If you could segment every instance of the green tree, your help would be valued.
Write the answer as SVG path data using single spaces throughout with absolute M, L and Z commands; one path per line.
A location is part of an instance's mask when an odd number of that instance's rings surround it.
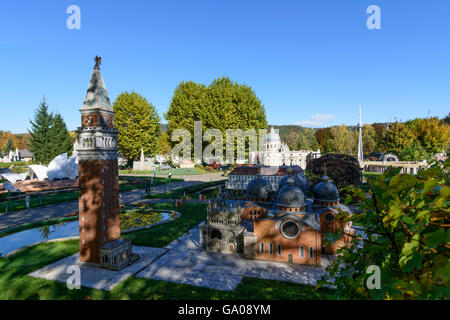
M 407 123 L 407 124 L 415 135 L 417 139 L 427 152 L 431 154 L 435 154 L 441 152 L 443 148 L 447 145 L 449 138 L 449 127 L 446 123 L 441 123 L 437 117 L 432 117 L 434 118 L 416 119 L 411 121 Z
M 15 146 L 13 141 L 12 138 L 8 138 L 8 139 L 5 146 L 4 151 L 5 154 L 9 154 L 10 151 L 14 151 L 16 147 Z
M 345 221 L 351 221 L 365 232 L 366 237 L 362 238 L 357 235 L 347 234 L 352 238 L 350 246 L 338 249 L 338 256 L 329 269 L 329 280 L 321 281 L 319 285 L 326 283 L 334 285 L 337 291 L 337 296 L 343 299 L 359 299 L 363 298 L 380 299 L 444 299 L 450 297 L 450 259 L 450 233 L 448 226 L 450 189 L 448 171 L 450 167 L 450 161 L 448 160 L 443 164 L 434 164 L 429 168 L 420 170 L 417 175 L 399 174 L 400 168 L 390 169 L 383 174 L 369 180 L 369 194 L 357 188 L 352 196 L 348 196 L 345 202 L 348 203 L 354 199 L 359 200 L 359 213 L 351 216 L 347 213 L 341 212 L 338 216 Z M 380 289 L 370 291 L 367 286 L 368 277 L 372 275 L 367 268 L 372 265 L 380 267 Z M 334 241 L 340 234 L 327 234 L 328 241 Z M 331 283 L 330 278 L 335 278 Z
M 331 137 L 330 128 L 320 128 L 316 130 L 315 135 L 316 140 L 322 153 L 327 153 L 334 152 L 334 148 L 331 142 Z
M 352 154 L 352 148 L 353 150 L 351 133 L 343 123 L 342 125 L 330 128 L 331 143 L 332 147 L 332 152 L 343 154 L 345 153 Z
M 429 153 L 426 150 L 419 142 L 415 141 L 414 142 L 403 149 L 401 151 L 399 154 L 400 160 L 405 161 L 418 161 L 429 160 L 431 157 Z
M 53 158 L 52 141 L 51 133 L 50 133 L 53 122 L 53 118 L 52 114 L 48 110 L 48 106 L 45 97 L 44 97 L 35 113 L 34 117 L 34 121 L 30 120 L 31 128 L 29 131 L 30 136 L 29 139 L 29 147 L 30 151 L 34 154 L 35 161 L 39 162 L 46 163 L 50 162 Z
M 202 131 L 204 132 L 208 129 L 217 129 L 221 131 L 225 143 L 226 133 L 226 129 L 255 129 L 257 134 L 259 129 L 263 129 L 267 127 L 267 123 L 264 106 L 251 88 L 251 87 L 233 82 L 227 77 L 216 78 L 208 87 L 202 84 L 198 84 L 192 81 L 182 82 L 176 88 L 170 104 L 169 109 L 165 115 L 169 125 L 169 133 L 176 129 L 184 129 L 188 130 L 193 138 L 194 130 L 194 121 L 202 121 Z M 209 142 L 203 142 L 204 146 Z
M 365 124 L 362 130 L 363 134 L 363 150 L 365 154 L 369 154 L 375 151 L 376 151 L 376 143 L 377 145 L 376 138 L 376 132 L 373 126 L 369 124 Z
M 51 157 L 52 159 L 56 156 L 63 153 L 70 153 L 72 149 L 72 139 L 68 132 L 67 127 L 61 115 L 58 112 L 53 118 L 53 122 L 49 132 L 51 139 Z
M 145 154 L 155 154 L 157 150 L 157 138 L 159 135 L 160 125 L 159 123 L 160 119 L 153 105 L 147 101 L 144 97 L 134 92 L 122 92 L 116 99 L 113 105 L 113 109 L 115 113 L 114 121 L 115 127 L 118 131 L 118 147 L 120 155 L 130 160 L 135 160 L 139 159 L 142 147 Z
M 413 143 L 415 137 L 413 133 L 409 127 L 402 123 L 396 122 L 391 124 L 389 128 L 386 132 L 384 139 L 385 146 L 387 151 L 396 154 L 394 155 L 399 155 L 402 151 L 404 149 Z
M 379 152 L 386 152 L 385 142 L 384 141 L 387 129 L 387 125 L 383 123 L 373 123 L 372 126 L 375 132 L 375 147 L 374 151 Z
M 170 139 L 170 137 L 168 133 L 164 131 L 165 132 L 162 132 L 158 138 L 157 145 L 157 150 L 158 154 L 160 154 L 164 155 L 170 153 L 172 149 Z

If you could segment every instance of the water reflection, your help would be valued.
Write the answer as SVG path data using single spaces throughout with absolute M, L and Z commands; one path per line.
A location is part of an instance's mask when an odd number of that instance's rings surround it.
M 13 250 L 42 241 L 77 236 L 79 235 L 79 224 L 77 219 L 76 221 L 64 222 L 49 226 L 45 226 L 37 228 L 22 231 L 0 238 L 0 256 L 4 256 Z M 162 222 L 170 218 L 170 214 L 165 212 L 161 212 L 162 216 Z

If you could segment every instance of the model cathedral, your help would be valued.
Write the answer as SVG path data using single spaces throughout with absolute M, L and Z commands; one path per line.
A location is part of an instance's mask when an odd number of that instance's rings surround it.
M 338 190 L 334 184 L 326 177 L 312 189 L 313 199 L 306 199 L 305 194 L 310 185 L 304 176 L 296 174 L 292 170 L 280 180 L 278 190 L 273 190 L 270 183 L 258 175 L 247 186 L 245 201 L 231 200 L 225 195 L 219 196 L 213 203 L 209 203 L 208 208 L 207 220 L 200 226 L 200 245 L 205 250 L 226 253 L 241 253 L 245 258 L 321 266 L 323 254 L 335 254 L 337 249 L 348 244 L 351 240 L 354 234 L 351 221 L 342 221 L 338 216 L 341 211 L 350 212 L 348 207 L 340 203 Z M 331 244 L 324 241 L 325 234 L 340 231 L 344 231 L 337 241 Z
M 133 254 L 130 240 L 121 239 L 118 166 L 117 131 L 114 127 L 114 114 L 100 70 L 101 58 L 96 56 L 94 70 L 81 111 L 81 125 L 78 129 L 79 192 L 79 243 L 80 263 L 87 263 L 112 269 L 118 270 L 138 259 L 138 255 Z

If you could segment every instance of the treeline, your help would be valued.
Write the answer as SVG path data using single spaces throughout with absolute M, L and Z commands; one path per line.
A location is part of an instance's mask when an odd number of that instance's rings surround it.
M 29 135 L 28 133 L 24 134 L 14 134 L 10 131 L 1 131 L 0 129 L 0 157 L 2 157 L 9 154 L 10 151 L 14 151 L 16 148 L 21 149 L 27 149 L 28 147 L 27 140 L 28 142 Z
M 450 142 L 449 137 L 450 131 L 449 116 L 441 120 L 436 117 L 424 118 L 419 118 L 405 122 L 365 124 L 363 128 L 363 146 L 364 154 L 367 155 L 373 152 L 380 152 L 393 153 L 398 156 L 401 160 L 408 161 L 416 161 L 429 160 L 437 153 L 444 151 L 450 153 Z M 353 155 L 357 155 L 358 137 L 358 127 L 352 126 L 341 125 L 330 127 L 317 129 L 313 129 L 296 126 L 277 126 L 282 141 L 286 142 L 291 150 L 299 150 L 304 149 L 315 150 L 319 147 L 322 153 L 343 153 Z

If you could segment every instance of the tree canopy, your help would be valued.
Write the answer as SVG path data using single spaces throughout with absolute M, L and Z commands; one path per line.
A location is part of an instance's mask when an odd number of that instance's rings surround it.
M 160 134 L 160 119 L 153 105 L 146 100 L 143 96 L 135 92 L 122 92 L 116 99 L 113 105 L 113 109 L 115 113 L 114 120 L 114 125 L 118 132 L 118 147 L 120 155 L 130 160 L 138 160 L 140 156 L 142 147 L 145 155 L 154 155 L 157 151 L 157 141 Z
M 220 130 L 224 138 L 226 137 L 226 129 L 255 129 L 258 134 L 258 129 L 265 129 L 267 125 L 265 110 L 260 100 L 249 86 L 232 82 L 228 77 L 216 78 L 209 86 L 207 86 L 190 81 L 183 81 L 176 87 L 168 110 L 165 114 L 165 117 L 168 121 L 170 133 L 177 129 L 184 129 L 189 130 L 193 139 L 194 129 L 194 121 L 202 121 L 202 128 L 203 132 L 210 128 Z

